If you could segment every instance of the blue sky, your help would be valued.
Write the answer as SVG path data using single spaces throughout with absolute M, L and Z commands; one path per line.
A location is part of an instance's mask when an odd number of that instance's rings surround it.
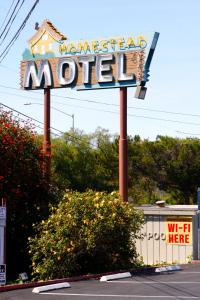
M 138 134 L 144 138 L 155 139 L 157 135 L 165 135 L 181 137 L 191 136 L 196 137 L 200 136 L 200 102 L 198 90 L 199 85 L 200 61 L 199 57 L 200 49 L 200 0 L 171 0 L 166 1 L 154 0 L 145 0 L 141 1 L 129 0 L 104 0 L 98 1 L 92 0 L 74 1 L 59 0 L 55 1 L 41 0 L 40 1 L 27 23 L 23 31 L 5 59 L 0 65 L 0 96 L 1 102 L 43 122 L 43 92 L 34 92 L 23 91 L 2 87 L 7 86 L 19 89 L 19 65 L 22 54 L 27 45 L 27 40 L 33 35 L 35 22 L 41 23 L 43 19 L 50 19 L 55 26 L 71 40 L 103 38 L 114 36 L 126 35 L 141 32 L 158 31 L 160 36 L 150 69 L 150 80 L 147 84 L 147 94 L 145 100 L 134 99 L 134 88 L 128 88 L 128 134 L 133 135 Z M 87 133 L 94 132 L 98 126 L 107 129 L 112 133 L 119 133 L 119 107 L 119 89 L 88 91 L 77 91 L 69 89 L 52 90 L 52 106 L 70 115 L 75 114 L 75 127 Z M 62 131 L 68 131 L 72 125 L 72 118 L 52 109 L 52 126 Z M 14 23 L 5 43 L 0 46 L 1 53 L 7 43 L 13 36 L 34 2 L 33 0 L 26 0 L 19 14 Z M 13 0 L 0 1 L 0 24 L 1 24 Z M 55 95 L 67 97 L 73 97 L 78 99 L 71 99 L 56 97 Z M 100 103 L 95 104 L 87 101 L 94 100 Z M 23 105 L 28 102 L 35 103 L 28 106 Z

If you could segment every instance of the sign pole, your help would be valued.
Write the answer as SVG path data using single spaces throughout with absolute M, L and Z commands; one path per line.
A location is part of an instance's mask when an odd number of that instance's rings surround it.
M 44 172 L 47 178 L 47 180 L 50 179 L 51 160 L 51 148 L 50 129 L 50 88 L 45 88 L 44 91 L 44 129 L 43 148 L 43 152 L 46 160 L 45 163 Z
M 121 197 L 124 202 L 128 201 L 128 149 L 127 128 L 127 87 L 120 87 L 120 131 L 119 152 L 119 192 Z
M 4 236 L 4 262 L 3 262 L 6 266 L 6 243 L 7 243 L 6 239 L 7 235 L 6 237 L 7 233 L 7 217 L 5 221 Z M 7 203 L 6 198 L 3 198 L 2 201 L 2 206 L 5 207 L 6 211 L 6 217 L 7 215 Z
M 7 221 L 6 214 L 7 207 L 6 198 L 2 198 L 1 200 L 0 207 L 0 286 L 6 284 L 6 223 Z

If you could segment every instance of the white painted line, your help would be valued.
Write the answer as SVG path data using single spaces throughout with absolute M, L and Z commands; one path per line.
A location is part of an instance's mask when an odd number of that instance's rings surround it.
M 196 271 L 182 271 L 178 274 L 200 274 L 200 272 Z
M 71 287 L 69 283 L 67 282 L 63 282 L 65 283 L 61 283 L 48 285 L 37 287 L 36 287 L 31 291 L 34 293 L 39 293 L 52 290 L 56 289 L 67 288 Z
M 42 293 L 42 295 L 46 295 L 63 296 L 72 296 L 89 297 L 114 297 L 119 298 L 121 297 L 122 299 L 127 298 L 143 298 L 147 299 L 149 298 L 153 299 L 160 298 L 181 299 L 199 299 L 199 296 L 180 296 L 176 295 L 172 296 L 165 295 L 161 296 L 156 295 L 152 296 L 144 295 L 128 295 L 106 294 L 87 294 L 69 293 L 54 293 L 50 292 L 48 293 Z
M 116 280 L 112 280 L 114 281 L 109 281 L 109 283 L 120 283 L 125 284 L 123 283 L 128 284 L 200 284 L 200 281 L 195 281 L 191 282 L 187 281 L 177 281 L 179 282 L 171 281 L 126 281 Z
M 102 276 L 100 279 L 101 282 L 103 282 L 111 280 L 126 278 L 132 277 L 130 272 L 126 272 L 124 273 L 119 273 L 110 275 Z

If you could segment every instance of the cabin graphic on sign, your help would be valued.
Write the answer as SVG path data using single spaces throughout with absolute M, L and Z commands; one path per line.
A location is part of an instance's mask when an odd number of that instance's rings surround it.
M 43 21 L 43 22 L 36 32 L 28 41 L 28 48 L 26 48 L 23 54 L 23 60 L 33 60 L 42 58 L 46 58 L 55 57 L 58 51 L 59 45 L 61 45 L 66 39 L 66 37 L 55 28 L 55 26 L 47 19 Z

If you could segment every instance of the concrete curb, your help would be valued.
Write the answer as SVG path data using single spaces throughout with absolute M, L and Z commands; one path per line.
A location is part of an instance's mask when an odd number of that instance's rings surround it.
M 65 283 L 61 283 L 48 285 L 37 287 L 36 287 L 31 291 L 34 293 L 40 294 L 39 293 L 52 290 L 64 288 L 69 288 L 71 287 L 69 283 L 67 282 L 63 282 Z
M 200 264 L 200 260 L 192 260 L 191 263 L 194 264 Z
M 178 265 L 170 265 L 172 266 L 159 267 L 155 269 L 155 273 L 169 272 L 173 271 L 177 271 L 181 270 L 181 267 Z
M 10 285 L 0 286 L 0 292 L 5 292 L 13 290 L 29 288 L 32 288 L 47 285 L 60 283 L 67 282 L 72 282 L 85 280 L 94 279 L 98 279 L 102 277 L 102 276 L 111 275 L 115 274 L 116 272 L 112 271 L 114 272 L 107 272 L 99 274 L 82 275 L 80 276 L 63 278 L 61 279 L 57 279 L 45 281 L 32 282 L 20 284 L 14 284 Z M 129 272 L 133 275 L 137 275 L 150 274 L 155 273 L 155 271 L 156 267 L 140 267 L 142 268 L 138 268 L 130 270 L 124 270 L 120 273 Z
M 120 279 L 133 277 L 132 276 L 130 272 L 126 272 L 124 273 L 118 273 L 111 275 L 102 276 L 100 279 L 101 282 L 105 282 L 111 280 Z

